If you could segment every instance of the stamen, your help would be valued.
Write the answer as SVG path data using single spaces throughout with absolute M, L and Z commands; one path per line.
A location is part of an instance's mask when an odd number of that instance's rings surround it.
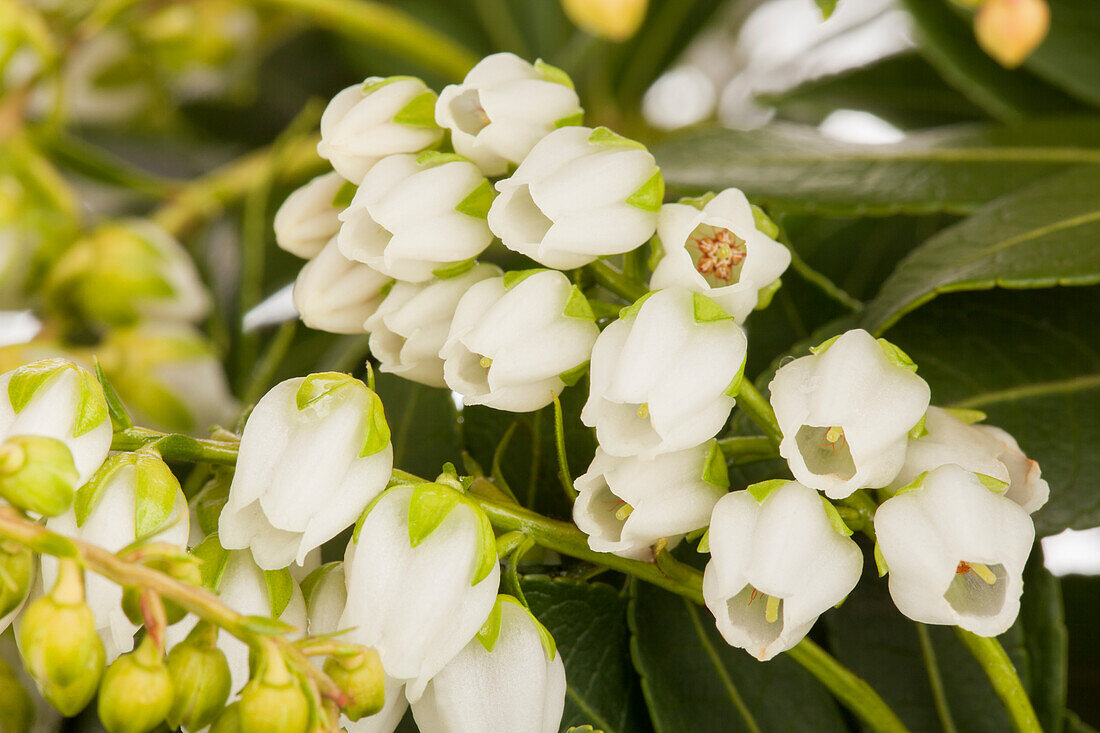
M 842 428 L 838 426 L 832 426 L 825 432 L 825 438 L 828 443 L 833 444 L 844 438 L 844 432 Z
M 749 600 L 747 605 L 751 605 L 751 603 L 755 600 L 758 595 L 760 595 L 759 591 L 754 588 L 751 591 Z
M 624 503 L 615 513 L 615 518 L 620 521 L 625 521 L 629 517 L 633 510 L 633 507 L 628 504 Z
M 486 356 L 482 356 L 479 361 L 480 367 L 487 369 L 491 367 L 492 363 L 492 359 Z
M 994 585 L 996 582 L 996 576 L 986 565 L 978 563 L 969 563 L 970 569 L 988 585 Z
M 648 404 L 642 403 L 638 408 L 636 412 L 637 416 L 642 419 L 645 419 L 649 417 L 649 411 Z
M 765 617 L 768 623 L 773 623 L 777 621 L 780 598 L 768 595 L 765 608 Z

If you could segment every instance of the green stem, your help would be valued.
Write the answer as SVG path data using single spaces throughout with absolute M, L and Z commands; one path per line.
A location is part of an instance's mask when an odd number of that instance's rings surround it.
M 783 436 L 778 424 L 775 414 L 770 404 L 756 388 L 751 380 L 745 379 L 741 384 L 739 391 L 736 397 L 737 405 L 756 425 L 762 429 L 772 445 L 778 448 Z
M 816 644 L 807 638 L 786 653 L 817 678 L 832 694 L 861 719 L 868 728 L 879 733 L 902 733 L 908 730 L 892 710 L 864 680 L 854 674 Z
M 779 458 L 779 455 L 771 439 L 765 436 L 736 436 L 718 439 L 718 444 L 725 457 L 736 465 L 745 464 L 760 461 Z
M 807 282 L 816 287 L 825 295 L 850 310 L 857 313 L 863 310 L 864 304 L 852 296 L 826 276 L 808 265 L 791 243 L 784 228 L 780 225 L 778 239 L 789 250 L 791 257 L 791 269 L 796 272 Z
M 944 733 L 957 733 L 948 702 L 945 688 L 929 633 L 925 624 L 915 623 L 924 663 L 927 671 L 935 707 Z
M 526 59 L 530 54 L 526 41 L 520 28 L 516 23 L 509 5 L 505 0 L 474 0 L 473 4 L 485 33 L 497 50 L 511 52 Z
M 292 320 L 281 325 L 255 369 L 250 383 L 243 397 L 245 405 L 256 403 L 270 387 L 280 366 L 292 343 L 297 331 L 298 321 Z
M 1042 733 L 1042 729 L 1035 714 L 1030 701 L 1012 662 L 997 639 L 979 636 L 956 626 L 956 634 L 982 667 L 1010 718 L 1016 731 L 1020 733 Z
M 849 525 L 852 529 L 861 531 L 873 541 L 876 540 L 874 525 L 874 518 L 878 505 L 864 490 L 860 489 L 838 502 L 842 508 L 846 508 L 852 511 L 856 517 L 856 523 L 860 526 Z
M 392 6 L 366 0 L 253 0 L 257 5 L 281 8 L 301 13 L 316 23 L 414 62 L 451 80 L 458 81 L 480 60 L 477 55 L 448 36 L 423 23 L 416 18 Z
M 626 277 L 623 273 L 602 260 L 597 260 L 585 266 L 586 270 L 592 275 L 594 280 L 606 289 L 631 303 L 637 300 L 649 292 L 644 284 Z
M 112 450 L 121 451 L 134 451 L 156 442 L 158 451 L 164 459 L 171 461 L 204 462 L 220 465 L 235 465 L 239 444 L 233 442 L 194 438 L 180 434 L 168 434 L 142 428 L 135 427 L 115 432 L 112 443 Z

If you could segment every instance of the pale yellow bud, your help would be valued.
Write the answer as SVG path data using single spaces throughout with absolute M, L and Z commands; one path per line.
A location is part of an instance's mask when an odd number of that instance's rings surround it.
M 1006 68 L 1014 68 L 1023 63 L 1042 42 L 1048 33 L 1050 22 L 1050 10 L 1046 0 L 986 0 L 978 10 L 975 19 L 975 34 L 979 44 L 985 52 Z
M 644 20 L 649 0 L 562 0 L 562 6 L 566 14 L 575 25 L 592 35 L 615 41 L 626 41 L 635 34 Z

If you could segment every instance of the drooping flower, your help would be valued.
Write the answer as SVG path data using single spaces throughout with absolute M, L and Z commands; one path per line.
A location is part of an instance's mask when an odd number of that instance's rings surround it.
M 466 404 L 483 404 L 496 409 L 520 412 L 536 410 L 550 403 L 565 386 L 575 382 L 588 359 L 598 334 L 593 313 L 584 295 L 560 272 L 549 270 L 512 271 L 477 283 L 459 300 L 447 339 L 439 354 L 444 361 L 444 377 L 448 386 L 462 395 Z
M 438 354 L 445 344 L 459 302 L 472 285 L 491 277 L 499 277 L 502 273 L 498 267 L 488 264 L 477 264 L 467 271 L 452 277 L 434 279 L 425 283 L 396 282 L 365 326 L 370 333 L 370 353 L 379 361 L 381 371 L 394 373 L 411 380 L 436 387 L 445 386 L 443 361 Z
M 651 457 L 700 445 L 716 435 L 728 419 L 743 372 L 747 347 L 745 334 L 730 315 L 705 296 L 679 287 L 652 293 L 625 310 L 599 336 L 592 351 L 590 396 L 580 415 L 584 424 L 595 428 L 600 445 L 609 455 Z
M 269 571 L 295 563 L 302 564 L 309 552 L 354 523 L 365 507 L 385 488 L 392 470 L 393 455 L 389 430 L 379 397 L 359 380 L 340 373 L 322 373 L 284 381 L 273 388 L 256 404 L 244 428 L 228 500 L 220 516 L 219 530 L 221 545 L 230 550 L 250 548 L 259 567 Z
M 484 58 L 469 71 L 461 84 L 446 86 L 441 93 L 435 109 L 435 122 L 451 131 L 451 140 L 457 152 L 475 162 L 486 175 L 497 176 L 506 172 L 509 164 L 519 165 L 538 141 L 558 127 L 580 124 L 583 114 L 571 80 L 562 70 L 539 61 L 532 64 L 510 53 L 497 53 Z
M 273 225 L 276 242 L 280 248 L 297 256 L 308 259 L 316 256 L 330 239 L 338 233 L 340 227 L 339 214 L 343 207 L 336 204 L 338 196 L 347 182 L 335 171 L 314 178 L 310 182 L 291 193 L 276 212 Z
M 338 237 L 340 250 L 349 259 L 364 263 L 389 276 L 406 281 L 419 282 L 460 269 L 487 248 L 494 238 L 485 220 L 494 195 L 491 186 L 474 164 L 458 155 L 427 151 L 418 155 L 392 155 L 378 162 L 364 178 L 350 204 L 340 215 L 342 224 Z
M 770 385 L 771 401 L 783 438 L 779 449 L 797 480 L 835 499 L 845 498 L 858 488 L 880 488 L 889 484 L 903 467 L 909 432 L 917 428 L 929 405 L 930 388 L 915 372 L 917 367 L 900 349 L 861 330 L 852 330 L 814 349 L 811 355 L 793 360 L 778 369 Z
M 652 288 L 679 286 L 709 295 L 741 324 L 757 305 L 761 293 L 774 285 L 791 262 L 790 251 L 761 229 L 753 210 L 744 194 L 739 189 L 729 188 L 707 201 L 687 201 L 661 206 L 657 230 L 664 254 L 653 273 Z
M 488 213 L 489 226 L 507 248 L 528 256 L 548 268 L 571 269 L 590 263 L 600 257 L 630 251 L 645 243 L 654 233 L 664 192 L 663 180 L 652 155 L 641 144 L 618 135 L 605 128 L 570 126 L 556 130 L 539 141 L 511 176 L 495 184 L 499 194 Z
M 392 280 L 367 265 L 347 259 L 341 252 L 337 243 L 337 237 L 333 237 L 316 257 L 308 262 L 298 274 L 293 290 L 293 303 L 303 322 L 309 327 L 333 333 L 358 334 L 364 333 L 363 323 L 375 312 Z
M 112 552 L 117 552 L 141 539 L 185 548 L 189 531 L 189 517 L 186 500 L 179 483 L 163 460 L 154 453 L 119 453 L 109 458 L 90 481 L 81 487 L 70 510 L 47 521 L 46 527 L 56 533 L 77 538 Z M 95 616 L 97 629 L 103 641 L 108 663 L 133 648 L 133 636 L 139 627 L 128 619 L 121 606 L 123 587 L 97 574 L 88 572 L 86 579 L 86 601 Z M 57 578 L 59 564 L 53 556 L 42 555 L 41 566 L 44 587 L 52 587 Z
M 944 465 L 953 464 L 972 472 L 990 477 L 1005 485 L 1005 495 L 1032 513 L 1044 505 L 1049 495 L 1049 485 L 1041 477 L 1041 471 L 1036 461 L 1027 458 L 1011 435 L 994 426 L 967 423 L 948 410 L 929 406 L 922 436 L 909 440 L 904 463 L 901 470 L 889 487 L 896 490 L 905 487 L 921 474 Z
M 501 595 L 484 627 L 429 683 L 423 695 L 411 708 L 421 733 L 475 733 L 485 731 L 507 731 L 511 733 L 557 733 L 561 723 L 566 691 L 565 669 L 552 637 L 530 611 L 511 596 Z
M 482 511 L 457 490 L 440 484 L 400 485 L 386 491 L 365 514 L 345 558 L 348 577 L 348 604 L 340 620 L 340 628 L 350 628 L 347 639 L 378 651 L 387 675 L 406 684 L 406 697 L 415 704 L 429 682 L 477 633 L 493 609 L 499 581 L 499 571 L 492 528 Z
M 328 160 L 339 174 L 352 183 L 358 184 L 377 161 L 388 155 L 417 152 L 437 145 L 444 132 L 434 121 L 434 110 L 437 97 L 421 80 L 406 76 L 387 77 L 370 77 L 360 84 L 349 86 L 337 94 L 327 106 L 320 122 L 321 141 L 318 145 L 318 155 Z
M 716 618 L 717 627 L 727 642 L 764 661 L 796 645 L 810 629 L 819 615 L 845 598 L 858 582 L 863 566 L 862 555 L 836 511 L 813 490 L 794 481 L 767 481 L 726 495 L 715 506 L 707 536 L 711 557 L 704 573 L 703 592 L 707 607 Z
M 103 463 L 109 451 L 113 432 L 103 391 L 93 375 L 73 362 L 63 359 L 47 359 L 34 362 L 0 375 L 0 443 L 16 435 L 37 435 L 53 438 L 64 443 L 69 450 L 78 473 L 77 486 L 86 482 Z
M 729 483 L 725 460 L 716 442 L 712 440 L 693 448 L 662 454 L 651 460 L 634 457 L 615 457 L 598 448 L 588 471 L 574 481 L 578 494 L 573 509 L 573 520 L 588 536 L 588 544 L 594 550 L 639 559 L 651 558 L 650 547 L 660 538 L 675 538 L 707 525 L 714 505 L 727 491 Z
M 989 489 L 978 475 L 950 463 L 933 470 L 879 506 L 874 521 L 878 545 L 889 572 L 889 592 L 900 612 L 920 623 L 957 625 L 981 636 L 995 636 L 1009 629 L 1018 614 L 1023 586 L 1022 574 L 1035 536 L 1034 526 L 1027 512 L 1012 500 Z

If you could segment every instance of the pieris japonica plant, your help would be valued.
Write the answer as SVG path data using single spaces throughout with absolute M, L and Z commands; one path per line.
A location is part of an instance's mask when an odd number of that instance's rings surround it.
M 445 3 L 278 2 L 262 14 L 233 0 L 107 5 L 18 2 L 0 21 L 0 308 L 0 355 L 0 733 L 71 730 L 210 733 L 558 733 L 967 730 L 1080 731 L 1088 727 L 1066 709 L 1064 622 L 1058 580 L 1044 569 L 1037 538 L 1098 524 L 1095 331 L 1078 327 L 1100 318 L 1094 236 L 1095 174 L 1090 168 L 1088 53 L 1059 15 L 985 0 L 944 15 L 910 2 L 922 46 L 952 45 L 882 62 L 903 78 L 920 65 L 928 99 L 954 100 L 925 115 L 920 100 L 869 99 L 908 136 L 903 143 L 860 147 L 826 139 L 846 124 L 811 127 L 838 89 L 862 91 L 861 71 L 764 98 L 751 39 L 774 45 L 774 32 L 698 1 L 477 3 L 464 15 Z M 237 107 L 220 115 L 202 90 L 226 89 L 232 40 L 278 49 L 278 75 L 235 68 Z M 766 101 L 782 120 L 763 130 L 660 131 L 716 113 L 742 126 Z M 849 0 L 797 67 L 834 69 L 815 55 L 861 21 Z M 914 132 L 913 115 L 971 122 L 987 108 L 1019 125 Z M 69 108 L 134 119 L 133 131 L 66 128 Z M 1007 71 L 1043 35 L 1019 30 L 1021 18 L 1044 17 L 1052 41 L 1024 71 Z M 286 32 L 311 18 L 369 44 Z M 1071 108 L 1081 119 L 1029 122 L 1027 111 Z M 272 146 L 226 163 L 227 154 L 260 138 Z M 977 42 L 956 31 L 973 7 Z M 719 62 L 734 44 L 738 61 L 736 74 Z M 1021 292 L 964 294 L 998 283 Z M 75 70 L 68 55 L 97 62 Z

